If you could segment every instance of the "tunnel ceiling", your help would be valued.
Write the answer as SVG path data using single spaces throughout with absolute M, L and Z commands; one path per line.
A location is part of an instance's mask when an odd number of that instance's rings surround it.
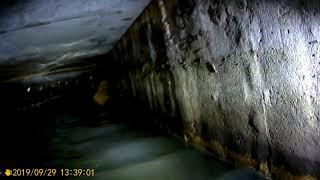
M 37 82 L 53 80 L 78 74 L 89 69 L 95 65 L 88 58 L 108 52 L 124 33 L 135 19 L 142 11 L 151 0 L 48 0 L 8 1 L 3 2 L 0 11 L 0 77 L 1 83 L 14 81 L 33 82 Z

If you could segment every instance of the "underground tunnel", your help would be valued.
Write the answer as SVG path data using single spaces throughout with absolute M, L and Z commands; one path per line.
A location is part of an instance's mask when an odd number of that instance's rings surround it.
M 1 135 L 0 176 L 53 176 L 74 179 L 79 178 L 117 180 L 136 179 L 171 180 L 219 179 L 320 179 L 320 1 L 316 0 L 71 0 L 2 0 L 0 10 L 0 61 Z

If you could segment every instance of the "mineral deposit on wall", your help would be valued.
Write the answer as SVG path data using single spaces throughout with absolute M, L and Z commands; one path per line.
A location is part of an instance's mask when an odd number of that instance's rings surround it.
M 304 1 L 292 0 L 283 1 L 251 0 L 245 1 L 235 0 L 155 0 L 147 8 L 112 51 L 115 60 L 125 73 L 121 75 L 121 87 L 131 96 L 148 103 L 151 110 L 156 110 L 168 114 L 181 117 L 185 128 L 185 139 L 205 146 L 219 155 L 235 162 L 244 162 L 255 167 L 265 174 L 286 177 L 291 176 L 320 177 L 320 52 L 320 2 L 315 0 Z

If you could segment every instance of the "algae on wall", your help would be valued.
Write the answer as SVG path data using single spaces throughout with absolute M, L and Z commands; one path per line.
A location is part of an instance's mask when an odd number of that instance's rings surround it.
M 319 56 L 320 42 L 320 3 L 316 1 L 263 1 L 253 0 L 249 1 L 189 0 L 154 0 L 118 43 L 112 52 L 113 58 L 122 70 L 120 83 L 123 90 L 138 100 L 148 103 L 151 110 L 158 111 L 182 118 L 185 130 L 185 138 L 208 148 L 225 158 L 235 161 L 245 161 L 266 174 L 270 173 L 278 177 L 282 175 L 289 176 L 285 171 L 289 171 L 293 176 L 304 175 L 320 176 L 320 102 L 319 97 L 320 61 Z

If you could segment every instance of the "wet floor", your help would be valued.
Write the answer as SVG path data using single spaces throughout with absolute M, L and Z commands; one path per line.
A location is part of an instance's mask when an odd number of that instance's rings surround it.
M 251 168 L 245 168 L 237 169 L 207 153 L 193 148 L 187 145 L 178 138 L 168 136 L 151 129 L 141 129 L 129 124 L 122 124 L 114 123 L 106 118 L 95 119 L 89 116 L 86 117 L 68 114 L 55 115 L 56 128 L 52 136 L 49 148 L 56 167 L 71 168 L 87 168 L 95 170 L 95 176 L 87 179 L 128 180 L 164 180 L 227 179 L 264 179 Z M 96 123 L 87 124 L 91 121 Z
M 0 168 L 54 168 L 58 169 L 65 168 L 72 169 L 76 168 L 89 169 L 94 169 L 95 177 L 81 177 L 85 179 L 120 180 L 180 180 L 239 179 L 264 179 L 254 170 L 250 168 L 235 168 L 231 165 L 218 159 L 214 156 L 206 152 L 195 149 L 189 145 L 185 144 L 181 139 L 161 133 L 151 126 L 144 126 L 134 123 L 118 123 L 121 122 L 127 122 L 125 118 L 129 117 L 117 115 L 107 115 L 103 117 L 99 116 L 100 112 L 89 110 L 85 108 L 74 108 L 71 111 L 71 105 L 65 104 L 60 106 L 56 105 L 41 111 L 31 112 L 23 114 L 6 112 L 12 116 L 2 126 L 1 133 L 4 153 L 1 157 Z M 66 179 L 77 179 L 77 177 L 70 177 Z

